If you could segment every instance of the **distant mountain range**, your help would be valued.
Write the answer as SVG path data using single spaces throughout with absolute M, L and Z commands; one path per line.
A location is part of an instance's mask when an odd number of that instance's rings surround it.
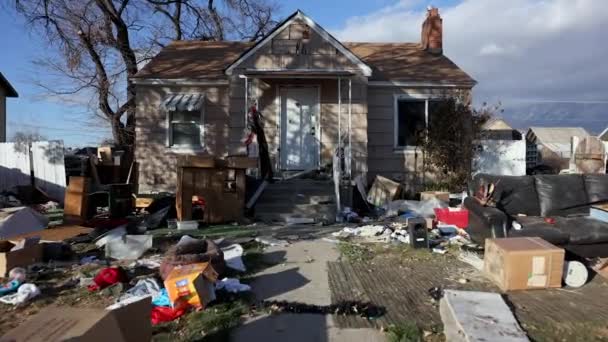
M 504 111 L 501 115 L 511 126 L 517 129 L 524 130 L 532 126 L 559 127 L 582 127 L 592 134 L 600 134 L 608 125 L 608 102 L 604 103 L 557 102 L 523 103 L 503 103 L 503 107 Z

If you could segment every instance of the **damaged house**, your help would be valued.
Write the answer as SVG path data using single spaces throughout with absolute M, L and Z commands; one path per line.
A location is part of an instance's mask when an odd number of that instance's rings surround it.
M 376 175 L 383 175 L 408 185 L 417 182 L 416 171 L 421 168 L 422 159 L 416 145 L 416 133 L 426 127 L 433 114 L 434 103 L 448 96 L 465 96 L 468 100 L 475 81 L 442 53 L 442 20 L 436 7 L 428 10 L 421 32 L 421 42 L 403 43 L 368 43 L 339 41 L 299 9 L 258 42 L 209 41 L 175 41 L 164 48 L 132 79 L 137 87 L 136 138 L 135 156 L 138 167 L 139 192 L 174 191 L 176 182 L 176 163 L 180 156 L 191 155 L 223 157 L 248 154 L 243 142 L 249 106 L 255 105 L 264 119 L 264 129 L 274 174 L 279 177 L 287 172 L 315 169 L 330 166 L 337 148 L 343 149 L 343 178 L 348 179 L 363 175 L 370 179 Z M 333 186 L 326 187 L 332 193 Z

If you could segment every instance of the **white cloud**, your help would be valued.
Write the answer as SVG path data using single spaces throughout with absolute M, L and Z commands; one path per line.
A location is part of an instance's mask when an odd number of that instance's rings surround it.
M 605 34 L 603 28 L 608 20 L 608 7 L 605 0 L 465 0 L 455 5 L 439 9 L 443 18 L 444 42 L 444 53 L 479 82 L 474 91 L 477 102 L 485 101 L 535 99 L 561 100 L 565 98 L 580 101 L 608 101 L 608 66 L 608 45 L 604 44 Z M 345 41 L 419 41 L 421 24 L 426 13 L 423 6 L 412 7 L 412 2 L 403 0 L 398 3 L 365 16 L 348 19 L 344 27 L 336 32 L 336 36 Z

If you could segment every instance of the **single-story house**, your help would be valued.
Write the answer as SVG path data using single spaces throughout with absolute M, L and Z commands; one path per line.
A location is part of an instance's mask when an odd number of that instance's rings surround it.
M 488 120 L 482 127 L 482 138 L 488 140 L 522 140 L 523 138 L 522 133 L 510 126 L 505 119 L 498 117 L 493 117 Z
M 0 71 L 0 142 L 6 142 L 6 123 L 7 119 L 6 104 L 6 97 L 18 97 L 18 93 L 16 91 L 9 82 L 3 75 Z
M 526 141 L 527 145 L 526 154 L 527 168 L 532 168 L 538 165 L 545 165 L 550 167 L 557 171 L 569 168 L 570 160 L 572 156 L 572 137 L 584 138 L 591 135 L 582 127 L 530 127 L 526 134 Z
M 442 19 L 437 8 L 431 8 L 422 26 L 421 42 L 405 43 L 375 43 L 339 41 L 312 19 L 299 10 L 277 25 L 268 35 L 256 42 L 214 41 L 175 41 L 163 48 L 132 80 L 136 85 L 136 129 L 135 156 L 138 167 L 139 192 L 176 190 L 176 159 L 182 155 L 222 156 L 247 154 L 243 141 L 248 108 L 255 104 L 265 119 L 265 133 L 275 174 L 285 171 L 309 170 L 329 165 L 337 148 L 344 148 L 345 161 L 350 167 L 352 177 L 363 174 L 370 178 L 380 174 L 406 183 L 414 180 L 420 157 L 416 146 L 416 133 L 426 126 L 434 108 L 433 103 L 447 96 L 458 96 L 469 101 L 475 81 L 442 53 Z

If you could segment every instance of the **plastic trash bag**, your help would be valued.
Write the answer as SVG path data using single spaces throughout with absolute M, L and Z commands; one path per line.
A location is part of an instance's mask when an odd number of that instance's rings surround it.
M 395 217 L 401 212 L 409 211 L 415 214 L 420 217 L 432 217 L 435 215 L 434 210 L 436 208 L 445 208 L 449 206 L 446 203 L 441 201 L 436 198 L 432 198 L 432 199 L 425 201 L 399 200 L 393 201 L 383 207 L 386 211 L 385 216 L 388 217 Z

